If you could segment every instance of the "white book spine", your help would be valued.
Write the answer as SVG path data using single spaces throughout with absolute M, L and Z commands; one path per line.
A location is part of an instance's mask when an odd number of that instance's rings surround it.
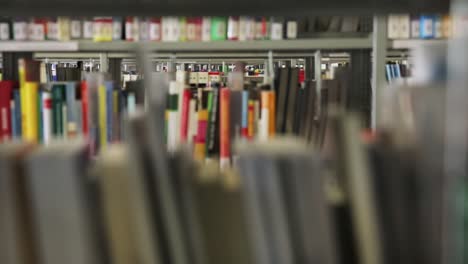
M 206 41 L 211 41 L 211 18 L 209 17 L 203 17 L 202 22 L 202 41 L 208 42 Z
M 42 117 L 43 121 L 43 140 L 46 145 L 50 143 L 52 139 L 52 128 L 53 124 L 52 119 L 52 101 L 51 94 L 47 92 L 43 92 L 42 95 L 43 115 Z
M 401 15 L 399 21 L 400 19 L 400 33 L 399 37 L 402 39 L 406 39 L 410 38 L 410 27 L 411 29 L 410 22 L 410 16 L 408 15 Z
M 248 17 L 242 16 L 239 19 L 239 41 L 246 41 L 247 39 L 247 29 Z
M 262 141 L 267 141 L 269 136 L 269 112 L 268 108 L 262 108 L 261 111 L 261 118 L 259 122 L 259 128 L 258 126 L 259 132 L 259 140 Z
M 400 36 L 400 20 L 399 15 L 389 15 L 388 18 L 388 38 L 393 39 L 398 39 Z

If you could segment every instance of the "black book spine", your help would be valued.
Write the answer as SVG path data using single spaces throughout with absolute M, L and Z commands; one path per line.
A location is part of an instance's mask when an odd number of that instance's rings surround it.
M 212 111 L 210 114 L 210 118 L 209 123 L 210 125 L 208 129 L 209 136 L 208 137 L 209 141 L 207 143 L 207 153 L 209 157 L 215 155 L 219 153 L 219 90 L 220 89 L 216 88 L 212 90 Z

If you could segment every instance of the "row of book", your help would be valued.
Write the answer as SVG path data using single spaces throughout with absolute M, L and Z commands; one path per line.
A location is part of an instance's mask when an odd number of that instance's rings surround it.
M 125 90 L 120 89 L 120 84 L 113 81 L 104 81 L 91 96 L 87 79 L 79 81 L 61 81 L 41 82 L 39 75 L 41 62 L 21 59 L 19 65 L 20 81 L 0 80 L 0 122 L 1 126 L 0 133 L 0 142 L 15 140 L 24 140 L 30 142 L 48 144 L 55 138 L 69 139 L 79 137 L 88 137 L 91 132 L 95 135 L 99 135 L 99 146 L 105 146 L 109 143 L 121 141 L 124 135 L 122 127 L 125 114 L 134 110 L 137 104 L 142 104 L 138 82 L 127 82 Z M 100 104 L 91 104 L 98 101 Z M 96 126 L 97 121 L 100 125 Z
M 434 172 L 426 173 L 424 158 L 414 145 L 399 146 L 387 135 L 368 142 L 368 148 L 361 142 L 359 120 L 348 113 L 331 115 L 327 128 L 327 152 L 320 152 L 308 147 L 306 142 L 295 138 L 276 138 L 270 142 L 246 142 L 236 145 L 239 157 L 233 170 L 223 171 L 209 165 L 199 166 L 182 150 L 169 153 L 164 150 L 162 126 L 153 115 L 160 108 L 150 105 L 149 113 L 136 112 L 128 121 L 128 141 L 126 145 L 115 145 L 102 152 L 93 163 L 87 155 L 87 145 L 82 142 L 63 142 L 44 147 L 16 143 L 0 145 L 0 231 L 0 262 L 8 264 L 22 263 L 77 264 L 174 263 L 178 264 L 259 263 L 307 264 L 318 263 L 337 264 L 440 263 L 442 248 L 440 222 L 443 217 L 440 177 Z
M 408 77 L 408 69 L 406 65 L 401 63 L 393 62 L 391 62 L 386 64 L 386 75 L 387 81 L 391 82 L 397 79 L 405 78 Z
M 40 18 L 6 18 L 0 19 L 0 40 L 16 40 L 20 41 L 31 40 L 35 41 L 52 40 L 67 41 L 73 39 L 91 39 L 98 42 L 123 40 L 130 41 L 213 41 L 229 40 L 234 41 L 295 39 L 299 37 L 306 37 L 310 34 L 320 30 L 330 32 L 358 32 L 360 28 L 360 17 L 305 17 L 295 18 L 271 17 L 229 16 L 231 17 L 94 17 L 90 18 L 74 17 Z
M 450 15 L 434 14 L 419 15 L 399 14 L 388 15 L 388 38 L 393 39 L 447 39 L 452 37 L 456 26 L 451 16 Z M 460 25 L 458 26 L 464 27 L 464 25 Z

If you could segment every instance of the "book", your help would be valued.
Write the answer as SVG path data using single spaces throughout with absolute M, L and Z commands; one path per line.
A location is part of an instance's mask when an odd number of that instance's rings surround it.
M 220 134 L 219 138 L 220 142 L 220 165 L 222 169 L 230 166 L 230 161 L 231 151 L 230 147 L 231 141 L 231 128 L 230 115 L 231 117 L 230 111 L 231 107 L 230 106 L 231 91 L 227 88 L 221 88 L 220 91 Z
M 278 89 L 276 119 L 277 120 L 276 125 L 276 129 L 278 133 L 284 133 L 286 126 L 286 120 L 287 112 L 286 112 L 288 100 L 289 88 L 289 84 L 290 76 L 289 78 L 290 68 L 286 68 L 279 69 L 279 75 L 278 79 L 279 79 Z
M 98 263 L 103 260 L 99 256 L 102 252 L 97 242 L 99 231 L 93 218 L 93 202 L 90 195 L 89 179 L 84 176 L 87 165 L 86 150 L 86 144 L 78 142 L 58 143 L 47 148 L 38 149 L 26 158 L 25 165 L 27 188 L 30 192 L 31 196 L 30 200 L 32 212 L 32 217 L 35 221 L 33 227 L 37 235 L 37 241 L 40 245 L 38 257 L 40 262 L 53 264 L 66 262 L 73 263 Z
M 297 68 L 291 68 L 289 77 L 287 101 L 286 115 L 285 128 L 285 132 L 288 133 L 292 133 L 293 131 L 294 123 L 293 123 L 295 112 L 296 100 L 297 96 L 297 92 L 299 88 L 298 77 L 299 79 L 299 69 Z
M 22 114 L 22 131 L 23 139 L 27 141 L 34 142 L 39 142 L 38 134 L 39 136 L 38 111 L 38 99 L 39 83 L 32 81 L 26 81 L 24 85 L 21 89 L 23 89 L 23 96 L 21 99 L 21 104 L 24 105 L 24 114 Z
M 227 36 L 227 21 L 225 17 L 212 17 L 211 20 L 211 41 L 217 41 L 226 40 Z
M 388 28 L 387 30 L 388 38 L 392 39 L 396 39 L 400 38 L 401 25 L 400 20 L 400 16 L 398 15 L 392 14 L 388 16 Z
M 212 87 L 211 98 L 208 109 L 209 113 L 208 127 L 207 136 L 207 142 L 206 144 L 207 150 L 206 150 L 208 158 L 212 158 L 219 153 L 219 142 L 220 136 L 219 132 L 220 120 L 220 88 L 219 84 L 213 84 Z
M 64 128 L 64 134 L 66 134 L 68 138 L 72 138 L 76 137 L 80 133 L 81 133 L 78 129 L 79 120 L 78 119 L 77 95 L 77 82 L 65 82 L 65 97 L 67 108 L 67 123 Z
M 248 117 L 249 97 L 249 92 L 248 90 L 244 90 L 243 92 L 242 90 L 242 110 L 241 108 L 242 113 L 241 132 L 241 137 L 245 139 L 249 138 L 248 133 Z
M 434 38 L 435 34 L 434 20 L 434 16 L 428 15 L 422 15 L 420 18 L 420 24 L 421 22 L 420 29 L 420 38 L 427 39 L 429 39 Z
M 105 91 L 106 101 L 106 124 L 107 142 L 109 143 L 113 142 L 113 136 L 117 131 L 113 131 L 114 125 L 114 82 L 112 81 L 106 81 L 105 84 L 106 93 Z
M 13 96 L 14 81 L 0 81 L 0 142 L 6 141 L 12 138 L 12 129 L 11 108 L 11 100 Z
M 53 136 L 57 138 L 61 138 L 65 136 L 65 127 L 63 127 L 63 118 L 64 120 L 63 113 L 63 106 L 66 99 L 65 98 L 65 85 L 61 84 L 54 84 L 52 87 L 52 111 L 53 119 L 52 117 L 53 123 Z
M 33 263 L 37 261 L 38 253 L 38 245 L 36 241 L 36 231 L 33 227 L 34 221 L 31 211 L 31 202 L 32 196 L 28 189 L 24 163 L 25 159 L 32 149 L 32 146 L 26 143 L 2 143 L 0 146 L 0 231 L 3 235 L 0 239 L 2 246 L 0 250 L 0 261 L 3 263 Z
M 12 27 L 11 20 L 2 18 L 1 20 L 0 18 L 0 40 L 8 40 L 12 39 Z
M 420 36 L 420 31 L 421 25 L 419 16 L 411 15 L 410 20 L 411 18 L 411 38 L 419 38 Z
M 97 88 L 97 103 L 98 119 L 99 143 L 99 148 L 102 149 L 106 149 L 106 148 L 108 144 L 108 125 L 107 127 L 108 122 L 107 113 L 108 115 L 107 98 L 107 90 L 105 82 L 104 84 L 100 84 Z
M 227 39 L 230 40 L 235 41 L 239 40 L 239 17 L 237 16 L 230 16 L 228 17 L 227 28 Z
M 42 124 L 43 130 L 43 141 L 45 145 L 47 145 L 51 143 L 54 133 L 53 110 L 53 101 L 51 93 L 48 91 L 43 91 L 42 94 L 42 100 L 43 110 L 42 115 L 43 115 L 42 119 L 43 125 Z
M 81 102 L 82 122 L 82 132 L 85 137 L 89 134 L 89 126 L 88 122 L 89 110 L 89 101 L 88 86 L 86 81 L 82 81 L 80 84 L 81 96 Z
M 22 123 L 21 104 L 20 93 L 19 89 L 14 89 L 13 92 L 14 103 L 15 107 L 14 112 L 14 122 L 11 123 L 15 125 L 16 126 L 13 126 L 14 135 L 13 136 L 17 139 L 22 138 Z

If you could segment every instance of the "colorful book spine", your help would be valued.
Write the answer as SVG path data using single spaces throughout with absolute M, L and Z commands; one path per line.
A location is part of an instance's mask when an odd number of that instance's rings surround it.
M 136 98 L 134 93 L 133 92 L 129 92 L 127 98 L 127 112 L 130 114 L 135 112 L 136 108 Z
M 230 97 L 231 91 L 227 88 L 222 88 L 220 92 L 220 165 L 221 169 L 224 169 L 230 167 L 230 157 L 231 153 L 230 138 Z
M 53 136 L 57 138 L 60 138 L 64 136 L 63 117 L 63 108 L 64 96 L 65 86 L 61 84 L 54 84 L 52 88 L 52 105 L 53 127 Z
M 227 39 L 230 40 L 235 41 L 239 40 L 239 17 L 237 16 L 229 16 L 228 20 L 227 31 Z
M 161 19 L 159 18 L 150 18 L 149 23 L 149 40 L 152 41 L 160 41 L 161 39 Z
M 89 134 L 89 128 L 88 115 L 89 103 L 88 86 L 86 82 L 87 81 L 82 81 L 80 85 L 81 93 L 81 100 L 82 108 L 81 106 L 82 118 L 82 123 L 81 121 L 82 127 L 82 133 L 86 138 Z
M 255 132 L 255 106 L 254 108 L 255 103 L 254 100 L 249 100 L 248 105 L 248 137 L 250 140 L 254 138 Z
M 16 107 L 15 105 L 15 101 L 13 98 L 10 102 L 10 111 L 11 129 L 12 129 L 11 136 L 13 138 L 17 138 L 17 128 L 15 116 Z
M 112 92 L 112 139 L 111 137 L 112 142 L 118 142 L 120 139 L 120 122 L 119 101 L 119 91 L 115 89 Z
M 52 139 L 53 135 L 53 122 L 52 105 L 53 105 L 52 101 L 52 97 L 50 92 L 44 91 L 42 94 L 42 99 L 43 111 L 42 110 L 43 118 L 42 116 L 43 123 L 43 141 L 46 145 L 50 143 Z
M 37 105 L 38 131 L 38 141 L 39 143 L 43 143 L 43 108 L 42 99 L 43 89 L 40 87 L 38 91 L 37 99 Z
M 187 41 L 187 18 L 185 17 L 179 17 L 178 19 L 179 31 L 179 35 L 178 39 L 180 42 L 184 42 Z
M 211 40 L 213 41 L 217 41 L 226 40 L 227 26 L 227 22 L 225 17 L 212 17 L 211 22 Z
M 23 136 L 24 140 L 36 143 L 38 142 L 38 103 L 37 99 L 38 97 L 39 83 L 35 82 L 25 82 L 23 89 L 23 93 L 22 104 L 24 104 L 24 112 L 22 116 Z
M 99 136 L 99 145 L 101 150 L 105 150 L 107 147 L 108 136 L 107 133 L 107 91 L 106 86 L 103 84 L 98 86 L 98 122 L 99 130 L 98 128 L 99 133 L 98 138 Z
M 263 140 L 264 141 L 268 140 L 269 136 L 270 108 L 269 104 L 270 100 L 268 91 L 262 91 L 261 94 L 261 117 L 259 125 L 259 132 L 258 137 L 259 135 L 259 140 Z
M 114 113 L 113 115 L 114 109 L 114 101 L 113 97 L 114 87 L 114 83 L 111 81 L 107 81 L 105 82 L 106 92 L 106 126 L 107 142 L 109 143 L 113 141 L 113 119 Z
M 248 134 L 248 114 L 249 96 L 249 92 L 245 90 L 243 91 L 242 92 L 242 111 L 241 130 L 241 134 L 242 138 L 248 139 L 249 138 Z
M 75 138 L 78 133 L 77 129 L 78 127 L 78 115 L 77 111 L 78 111 L 76 98 L 76 94 L 77 84 L 74 82 L 67 82 L 65 85 L 66 89 L 65 92 L 67 108 L 67 124 L 65 128 L 65 134 L 66 134 L 68 138 Z
M 183 101 L 181 111 L 181 118 L 180 133 L 180 137 L 181 143 L 183 143 L 187 142 L 188 137 L 189 117 L 189 110 L 190 105 L 191 93 L 189 89 L 185 89 L 183 92 Z
M 429 39 L 434 38 L 435 34 L 434 17 L 430 15 L 422 15 L 420 18 L 420 24 L 421 22 L 420 31 L 420 37 L 424 39 Z
M 195 160 L 203 162 L 204 160 L 205 162 L 206 154 L 206 138 L 207 128 L 208 114 L 208 110 L 204 109 L 203 109 L 198 112 L 197 118 L 198 122 L 198 129 L 197 136 L 195 141 L 194 156 Z
M 188 135 L 187 142 L 190 144 L 194 142 L 194 138 L 196 137 L 197 131 L 197 127 L 198 123 L 197 120 L 196 103 L 196 99 L 190 99 L 189 108 L 189 116 Z
M 178 87 L 177 82 L 173 81 L 170 83 L 169 94 L 168 110 L 167 139 L 167 146 L 169 151 L 175 151 L 178 146 L 178 135 L 180 131 L 178 121 Z
M 268 94 L 269 101 L 268 104 L 269 109 L 269 113 L 271 113 L 269 116 L 269 136 L 270 138 L 275 136 L 275 132 L 276 122 L 275 118 L 276 108 L 276 99 L 275 92 L 273 91 L 269 91 Z
M 11 139 L 12 135 L 11 118 L 11 100 L 14 82 L 10 81 L 0 81 L 0 142 L 5 141 Z

